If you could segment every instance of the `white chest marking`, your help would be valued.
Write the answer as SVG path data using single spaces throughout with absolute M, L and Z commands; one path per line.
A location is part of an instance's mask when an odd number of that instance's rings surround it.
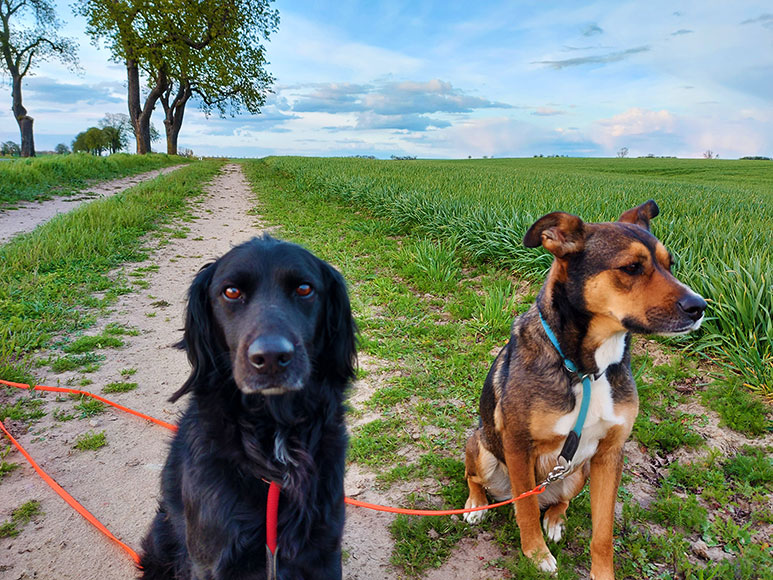
M 596 350 L 594 354 L 594 358 L 600 373 L 604 373 L 607 367 L 613 364 L 617 364 L 622 360 L 625 349 L 625 339 L 628 332 L 622 331 L 613 335 L 602 343 Z
M 598 443 L 612 426 L 624 423 L 625 418 L 615 414 L 611 387 L 604 372 L 609 365 L 619 363 L 622 359 L 625 347 L 625 331 L 612 336 L 599 346 L 594 355 L 599 371 L 603 374 L 597 379 L 591 381 L 590 393 L 590 401 L 578 448 L 572 461 L 575 466 L 579 466 L 595 453 Z M 563 436 L 567 435 L 574 426 L 580 409 L 583 391 L 582 383 L 578 382 L 572 386 L 577 401 L 572 411 L 560 418 L 554 426 L 554 432 Z

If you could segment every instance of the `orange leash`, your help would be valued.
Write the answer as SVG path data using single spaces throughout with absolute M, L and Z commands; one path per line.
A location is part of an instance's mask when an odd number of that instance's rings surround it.
M 131 558 L 138 564 L 140 561 L 139 556 L 128 546 L 119 540 L 94 516 L 84 507 L 68 493 L 34 461 L 26 451 L 7 430 L 0 419 L 0 428 L 9 439 L 13 445 L 17 448 L 46 483 L 76 511 L 80 514 L 90 523 L 111 540 L 128 553 Z
M 533 489 L 525 492 L 516 497 L 500 502 L 472 508 L 445 510 L 425 510 L 398 508 L 369 503 L 347 497 L 344 500 L 347 504 L 372 510 L 398 514 L 422 516 L 437 516 L 456 515 L 491 509 L 510 504 L 530 496 L 540 494 L 545 490 L 546 484 L 541 484 Z
M 57 392 L 82 395 L 90 397 L 128 413 L 149 421 L 173 431 L 178 430 L 175 425 L 133 410 L 95 394 L 83 390 L 61 387 L 55 387 L 39 385 L 32 386 L 28 384 L 11 382 L 0 379 L 0 383 L 5 385 L 22 389 L 50 392 Z
M 533 495 L 541 494 L 547 486 L 547 482 L 543 482 L 533 489 L 525 492 L 516 497 L 500 502 L 473 508 L 446 510 L 425 510 L 398 508 L 369 503 L 347 497 L 343 498 L 346 504 L 378 511 L 398 514 L 422 516 L 436 516 L 455 515 L 491 509 L 509 504 Z M 22 454 L 48 485 L 89 522 L 128 553 L 133 560 L 139 564 L 139 557 L 132 549 L 113 536 L 111 532 L 49 476 L 11 435 L 0 420 L 0 427 L 11 442 Z M 98 395 L 83 390 L 60 387 L 54 387 L 39 385 L 32 386 L 28 384 L 11 382 L 0 379 L 0 384 L 27 390 L 70 393 L 91 397 L 104 403 L 173 431 L 177 430 L 176 426 L 167 422 L 157 419 L 116 403 Z

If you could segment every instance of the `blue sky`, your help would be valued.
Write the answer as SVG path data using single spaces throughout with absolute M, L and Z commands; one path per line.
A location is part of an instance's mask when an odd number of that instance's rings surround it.
M 750 155 L 773 156 L 773 5 L 768 1 L 631 1 L 567 2 L 339 1 L 276 0 L 282 22 L 268 44 L 269 71 L 277 78 L 273 93 L 259 116 L 207 117 L 189 106 L 178 144 L 202 155 L 255 156 L 278 155 L 413 155 L 424 158 L 517 157 L 537 155 L 614 156 L 621 147 L 628 147 L 630 156 L 653 154 L 700 158 L 708 148 L 724 159 Z M 108 112 L 126 112 L 125 69 L 109 60 L 108 50 L 93 47 L 83 33 L 85 23 L 71 14 L 67 1 L 60 1 L 59 14 L 67 23 L 64 33 L 80 42 L 81 73 L 72 73 L 53 63 L 41 65 L 24 85 L 25 104 L 34 121 L 37 149 L 50 149 L 97 122 Z M 0 140 L 20 140 L 10 109 L 10 87 L 3 85 L 0 96 L 7 104 L 0 113 Z M 163 131 L 160 104 L 153 123 Z M 161 141 L 154 148 L 166 150 Z

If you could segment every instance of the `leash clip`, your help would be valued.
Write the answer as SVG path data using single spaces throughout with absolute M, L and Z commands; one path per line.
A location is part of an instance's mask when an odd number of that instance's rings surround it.
M 278 546 L 273 550 L 266 544 L 266 572 L 267 580 L 277 580 L 278 576 L 277 568 L 278 566 Z
M 556 465 L 547 476 L 542 485 L 544 487 L 554 482 L 563 480 L 570 472 L 572 466 L 571 461 L 567 461 L 563 456 L 560 456 L 557 461 Z

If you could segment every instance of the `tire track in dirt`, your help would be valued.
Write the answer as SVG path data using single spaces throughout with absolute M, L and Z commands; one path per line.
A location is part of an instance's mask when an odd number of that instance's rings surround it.
M 59 214 L 71 211 L 84 203 L 99 198 L 110 197 L 144 181 L 150 180 L 178 169 L 184 165 L 176 165 L 104 182 L 98 183 L 82 190 L 71 196 L 65 197 L 56 197 L 47 201 L 22 203 L 11 209 L 0 209 L 0 244 L 5 243 L 17 234 L 29 232 Z
M 113 401 L 173 423 L 186 406 L 185 400 L 173 405 L 166 400 L 188 376 L 189 366 L 184 354 L 171 346 L 180 339 L 187 289 L 200 266 L 265 230 L 258 217 L 246 214 L 257 202 L 238 164 L 230 164 L 205 188 L 206 196 L 192 204 L 193 220 L 184 224 L 189 228 L 186 238 L 147 242 L 156 248 L 147 262 L 127 265 L 126 272 L 151 265 L 159 269 L 146 273 L 147 288 L 122 296 L 109 314 L 85 334 L 99 334 L 110 322 L 139 330 L 139 336 L 125 336 L 123 348 L 97 351 L 107 357 L 97 372 L 86 375 L 78 372 L 55 374 L 48 369 L 36 371 L 40 385 L 77 384 L 85 375 L 93 383 L 83 388 L 98 394 L 109 382 L 130 381 L 139 385 L 131 392 L 107 395 Z M 116 536 L 137 551 L 156 510 L 160 475 L 171 434 L 162 428 L 110 408 L 93 418 L 56 422 L 52 413 L 57 410 L 72 413 L 73 401 L 48 394 L 43 397 L 48 415 L 17 438 L 48 473 L 106 525 Z M 60 499 L 40 479 L 15 451 L 4 459 L 23 465 L 4 479 L 0 496 L 0 522 L 9 518 L 11 511 L 28 500 L 39 499 L 44 514 L 28 524 L 17 538 L 0 539 L 0 579 L 57 578 L 87 580 L 122 580 L 135 577 L 133 562 Z M 348 506 L 344 546 L 344 578 L 351 580 L 389 580 L 399 577 L 389 562 L 393 542 L 387 527 L 395 516 Z M 401 498 L 379 493 L 373 486 L 374 475 L 351 465 L 346 477 L 346 492 L 366 501 L 396 505 Z M 106 433 L 108 445 L 97 451 L 74 451 L 75 437 L 89 431 Z M 363 401 L 369 399 L 375 386 L 360 380 L 352 392 Z M 137 369 L 131 377 L 122 377 L 121 370 Z M 367 363 L 378 369 L 379 361 Z

